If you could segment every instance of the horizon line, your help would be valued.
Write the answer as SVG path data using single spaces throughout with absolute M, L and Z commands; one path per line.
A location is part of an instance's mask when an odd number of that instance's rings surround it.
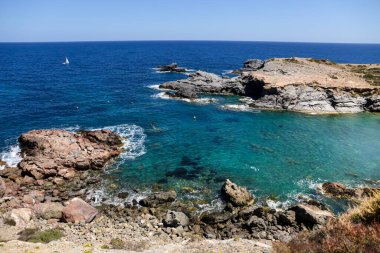
M 359 44 L 376 45 L 380 45 L 380 42 L 326 42 L 304 41 L 276 41 L 254 40 L 172 40 L 168 39 L 160 40 L 148 39 L 146 40 L 89 40 L 55 41 L 0 41 L 0 44 L 13 43 L 17 44 L 28 43 L 89 43 L 94 42 L 92 43 L 107 42 L 245 42 L 249 43 L 250 42 L 273 43 L 299 43 L 322 44 Z

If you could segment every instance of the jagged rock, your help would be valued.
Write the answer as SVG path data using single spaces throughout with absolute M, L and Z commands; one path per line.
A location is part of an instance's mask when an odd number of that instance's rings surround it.
M 34 210 L 36 214 L 36 216 L 46 220 L 53 219 L 61 219 L 64 207 L 61 203 L 55 202 L 47 202 L 45 203 L 41 203 L 37 204 L 34 206 Z
M 64 208 L 63 211 L 63 215 L 64 219 L 68 222 L 77 223 L 84 222 L 88 223 L 92 221 L 96 216 L 98 213 L 97 209 L 93 207 L 81 199 L 79 198 L 74 198 L 70 200 L 69 200 L 67 204 Z
M 351 189 L 348 188 L 342 184 L 335 182 L 327 182 L 322 184 L 322 190 L 326 195 L 331 196 L 335 198 L 350 198 L 354 196 L 355 195 L 355 191 Z
M 17 209 L 13 209 L 6 214 L 5 216 L 5 220 L 6 220 L 8 224 L 14 224 L 15 226 L 24 227 L 26 226 L 33 217 L 33 213 L 31 209 L 29 208 L 19 208 Z
M 246 223 L 247 226 L 252 228 L 253 227 L 258 228 L 264 230 L 266 230 L 266 225 L 264 219 L 258 217 L 254 215 L 253 217 L 252 215 Z
M 226 200 L 236 206 L 242 206 L 247 205 L 253 203 L 253 197 L 251 193 L 245 188 L 239 186 L 227 179 L 224 184 L 222 188 L 222 193 Z
M 296 223 L 296 215 L 295 211 L 289 210 L 288 210 L 284 212 L 280 212 L 278 215 L 278 220 L 279 224 L 284 225 L 295 225 Z
M 176 197 L 176 192 L 174 191 L 169 191 L 167 192 L 162 192 L 151 195 L 146 198 L 139 201 L 139 204 L 145 207 L 155 207 L 161 205 L 167 204 L 172 202 L 175 201 Z
M 164 224 L 169 227 L 188 226 L 189 224 L 189 219 L 185 213 L 172 211 L 169 210 L 166 215 L 165 219 L 164 220 Z
M 214 212 L 212 213 L 205 213 L 201 215 L 201 221 L 207 224 L 213 224 L 226 222 L 228 220 L 232 217 L 232 214 L 228 212 Z
M 109 130 L 82 131 L 77 133 L 74 133 L 63 130 L 33 130 L 21 135 L 19 139 L 23 159 L 19 164 L 19 168 L 24 172 L 31 175 L 36 179 L 39 179 L 61 175 L 65 178 L 71 178 L 73 175 L 73 169 L 79 170 L 96 169 L 100 168 L 110 159 L 120 154 L 122 143 L 121 138 L 115 133 Z
M 297 223 L 302 224 L 309 228 L 313 228 L 315 226 L 321 225 L 325 225 L 328 221 L 334 217 L 334 216 L 331 212 L 327 210 L 323 210 L 316 206 L 307 204 L 299 204 L 295 206 L 290 208 L 289 210 L 294 211 Z
M 186 72 L 186 69 L 178 66 L 176 63 L 172 63 L 172 64 L 160 66 L 158 66 L 158 70 L 161 72 Z

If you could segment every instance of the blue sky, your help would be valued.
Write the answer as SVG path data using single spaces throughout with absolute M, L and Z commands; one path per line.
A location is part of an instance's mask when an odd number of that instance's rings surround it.
M 4 42 L 11 41 L 91 41 L 126 40 L 231 40 L 254 41 L 284 41 L 319 42 L 376 43 L 380 43 L 380 0 L 229 0 L 102 0 L 0 0 L 0 41 Z

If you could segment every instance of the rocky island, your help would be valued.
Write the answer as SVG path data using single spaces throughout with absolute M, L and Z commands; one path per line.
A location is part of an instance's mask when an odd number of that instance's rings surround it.
M 174 92 L 167 92 L 169 96 L 188 99 L 195 99 L 201 94 L 211 94 L 236 95 L 244 97 L 243 102 L 251 108 L 275 110 L 284 110 L 315 114 L 347 113 L 370 112 L 380 112 L 380 90 L 378 86 L 379 79 L 380 65 L 376 64 L 362 65 L 338 64 L 328 60 L 322 60 L 310 58 L 274 58 L 265 61 L 257 60 L 249 60 L 245 62 L 243 68 L 233 72 L 240 75 L 230 78 L 226 76 L 222 77 L 214 74 L 198 71 L 192 74 L 186 79 L 161 84 L 160 88 L 172 90 Z

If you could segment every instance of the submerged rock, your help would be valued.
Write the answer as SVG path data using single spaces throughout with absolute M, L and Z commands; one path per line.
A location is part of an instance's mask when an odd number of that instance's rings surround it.
M 64 207 L 63 212 L 63 216 L 66 222 L 79 223 L 84 222 L 88 223 L 92 221 L 96 216 L 98 213 L 97 209 L 93 207 L 81 199 L 79 198 L 74 198 L 70 200 L 69 200 L 66 206 Z
M 227 179 L 224 184 L 222 188 L 222 194 L 228 202 L 232 203 L 235 206 L 244 206 L 250 204 L 252 204 L 254 200 L 252 195 L 246 188 L 242 187 L 239 186 Z

